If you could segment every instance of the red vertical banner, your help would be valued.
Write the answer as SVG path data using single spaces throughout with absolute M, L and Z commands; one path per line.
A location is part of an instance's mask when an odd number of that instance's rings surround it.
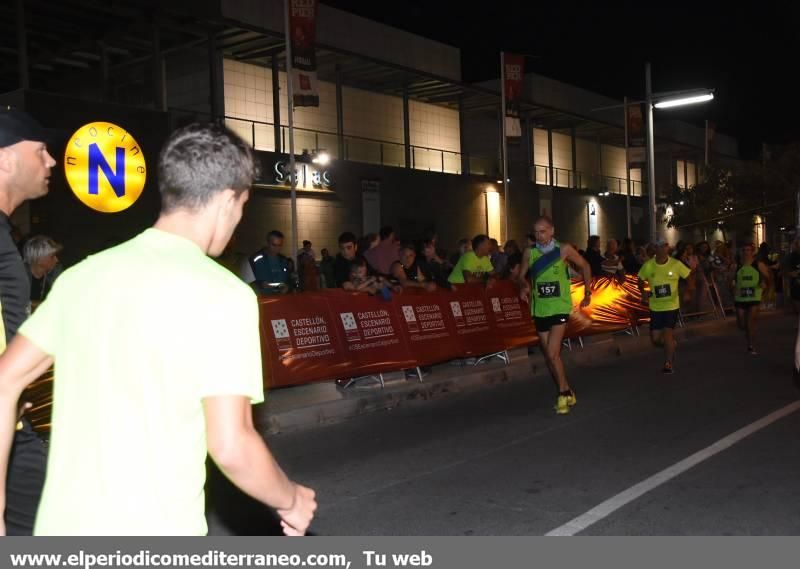
M 716 125 L 713 121 L 707 120 L 706 123 L 706 130 L 705 153 L 705 165 L 709 166 L 711 162 L 711 156 L 713 152 L 713 144 L 716 132 Z
M 706 136 L 709 147 L 711 147 L 713 143 L 716 133 L 716 126 L 715 122 L 711 121 L 706 121 Z
M 646 135 L 644 117 L 644 105 L 638 104 L 632 104 L 627 106 L 625 119 L 627 123 L 628 144 L 627 155 L 630 168 L 638 168 L 643 166 L 646 162 Z
M 350 365 L 344 356 L 327 302 L 323 295 L 305 294 L 304 295 L 270 296 L 263 297 L 259 300 L 261 320 L 262 354 L 264 364 L 265 385 L 270 388 L 302 384 L 324 379 L 330 379 L 345 376 Z
M 507 138 L 517 138 L 521 137 L 520 113 L 520 105 L 524 84 L 524 56 L 505 53 L 503 55 L 503 72 L 504 82 L 503 86 L 506 103 L 505 121 L 506 123 L 506 134 Z
M 318 0 L 289 0 L 290 12 L 290 39 L 292 50 L 292 62 L 293 102 L 295 107 L 319 107 L 319 98 L 317 82 L 317 70 L 315 49 L 316 39 L 316 23 L 319 5 Z

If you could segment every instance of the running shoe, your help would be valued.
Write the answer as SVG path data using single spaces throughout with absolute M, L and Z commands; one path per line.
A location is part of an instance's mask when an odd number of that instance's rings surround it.
M 575 394 L 574 390 L 570 389 L 569 395 L 565 396 L 567 397 L 567 404 L 570 406 L 574 406 L 577 402 L 576 394 Z
M 570 410 L 568 401 L 569 397 L 565 395 L 558 395 L 557 402 L 554 408 L 557 414 L 562 415 L 569 413 Z

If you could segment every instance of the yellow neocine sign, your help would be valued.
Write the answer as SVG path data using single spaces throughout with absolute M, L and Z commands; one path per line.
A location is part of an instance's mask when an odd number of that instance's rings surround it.
M 106 122 L 94 122 L 83 126 L 72 135 L 65 151 L 64 164 L 66 178 L 72 190 L 79 200 L 92 209 L 105 213 L 115 213 L 127 209 L 137 201 L 144 189 L 146 178 L 146 168 L 145 157 L 139 144 L 129 132 L 114 124 Z

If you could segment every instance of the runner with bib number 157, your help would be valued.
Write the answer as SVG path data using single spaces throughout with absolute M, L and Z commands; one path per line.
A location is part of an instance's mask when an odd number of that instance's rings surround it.
M 591 299 L 591 270 L 588 264 L 572 246 L 555 240 L 553 222 L 549 217 L 541 216 L 534 224 L 536 244 L 523 252 L 523 266 L 519 276 L 520 294 L 523 301 L 530 302 L 532 315 L 548 368 L 559 389 L 555 410 L 557 414 L 567 414 L 576 403 L 575 391 L 569 386 L 560 353 L 567 325 L 572 309 L 569 269 L 568 262 L 577 267 L 583 277 L 585 285 L 585 295 L 580 307 L 588 307 Z M 530 270 L 531 285 L 524 279 Z

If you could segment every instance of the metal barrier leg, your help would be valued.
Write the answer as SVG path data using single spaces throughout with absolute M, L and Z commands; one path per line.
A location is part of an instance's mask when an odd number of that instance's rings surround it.
M 508 354 L 505 349 L 504 351 L 494 353 L 483 356 L 477 359 L 473 366 L 477 366 L 477 365 L 494 357 L 497 357 L 504 361 L 508 366 L 509 360 Z
M 416 367 L 417 376 L 418 376 L 419 383 L 423 383 L 423 374 L 421 369 L 418 365 L 418 367 Z
M 713 278 L 711 278 L 708 283 L 708 293 L 711 299 L 712 306 L 714 306 L 715 316 L 719 318 L 724 318 L 724 312 L 722 309 L 722 304 L 717 291 L 715 282 Z
M 351 378 L 348 381 L 342 388 L 347 389 L 352 386 L 360 382 L 368 379 L 379 382 L 382 388 L 385 388 L 385 384 L 382 372 L 381 374 L 375 375 L 362 376 Z

